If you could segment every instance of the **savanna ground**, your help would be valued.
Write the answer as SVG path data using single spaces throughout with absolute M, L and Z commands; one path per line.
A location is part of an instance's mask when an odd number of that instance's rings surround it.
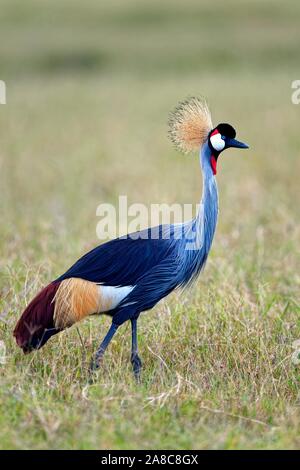
M 299 367 L 292 362 L 293 342 L 300 338 L 299 318 L 300 252 L 299 198 L 300 148 L 299 123 L 300 107 L 291 103 L 291 82 L 299 77 L 299 37 L 300 5 L 298 1 L 147 1 L 31 1 L 2 0 L 0 22 L 0 79 L 7 81 L 7 105 L 0 105 L 1 221 L 0 338 L 6 346 L 6 363 L 0 365 L 0 448 L 118 448 L 212 448 L 216 449 L 265 448 L 300 448 Z M 216 237 L 206 269 L 193 291 L 173 295 L 139 319 L 140 354 L 144 364 L 142 385 L 135 385 L 130 366 L 130 327 L 124 324 L 109 349 L 96 384 L 88 385 L 87 364 L 109 325 L 108 317 L 93 318 L 53 338 L 40 352 L 24 357 L 12 338 L 12 330 L 21 311 L 39 289 L 62 272 L 82 254 L 99 243 L 96 236 L 96 207 L 103 202 L 117 203 L 119 194 L 128 195 L 129 203 L 197 203 L 201 193 L 201 178 L 197 158 L 180 156 L 165 137 L 168 111 L 183 97 L 202 93 L 208 98 L 215 123 L 226 120 L 237 127 L 237 137 L 251 144 L 249 152 L 227 151 L 218 162 L 220 214 Z

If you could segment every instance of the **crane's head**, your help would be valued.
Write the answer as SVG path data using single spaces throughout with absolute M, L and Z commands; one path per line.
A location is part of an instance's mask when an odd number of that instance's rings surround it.
M 236 133 L 235 129 L 229 124 L 221 123 L 213 129 L 210 111 L 205 100 L 193 97 L 180 103 L 170 115 L 169 124 L 169 136 L 177 148 L 184 153 L 188 153 L 197 150 L 206 144 L 208 149 L 207 156 L 209 160 L 213 173 L 216 174 L 217 160 L 221 152 L 230 147 L 241 148 L 248 148 L 248 145 L 235 139 Z
M 211 151 L 211 156 L 210 160 L 212 169 L 214 174 L 216 174 L 217 160 L 221 152 L 222 152 L 226 149 L 231 147 L 244 149 L 249 148 L 248 145 L 235 139 L 236 133 L 235 129 L 229 124 L 225 123 L 220 123 L 217 127 L 210 131 L 208 137 L 208 144 Z

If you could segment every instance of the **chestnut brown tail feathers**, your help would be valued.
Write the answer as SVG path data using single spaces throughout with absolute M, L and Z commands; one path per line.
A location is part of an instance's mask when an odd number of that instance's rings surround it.
M 97 284 L 92 282 L 77 278 L 70 278 L 59 282 L 53 282 L 43 289 L 31 302 L 24 311 L 15 328 L 14 333 L 18 345 L 23 349 L 24 353 L 29 352 L 34 349 L 38 349 L 44 345 L 50 337 L 84 318 L 89 315 L 100 312 L 101 308 L 105 306 Z
M 55 328 L 53 319 L 54 311 L 54 305 L 53 300 L 60 283 L 51 283 L 41 291 L 39 293 L 29 304 L 18 321 L 13 333 L 16 339 L 18 346 L 22 348 L 24 353 L 27 353 L 34 349 L 39 349 L 54 334 L 58 333 L 59 330 Z

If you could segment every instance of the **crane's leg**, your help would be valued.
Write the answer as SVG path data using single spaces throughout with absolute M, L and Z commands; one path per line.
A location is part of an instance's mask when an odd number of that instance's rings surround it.
M 112 323 L 112 324 L 108 332 L 99 347 L 92 361 L 90 366 L 90 370 L 93 371 L 97 370 L 100 366 L 104 353 L 117 330 L 119 325 Z
M 139 383 L 140 380 L 140 375 L 142 364 L 141 360 L 138 354 L 137 333 L 137 319 L 131 319 L 132 333 L 132 344 L 131 361 L 135 378 Z

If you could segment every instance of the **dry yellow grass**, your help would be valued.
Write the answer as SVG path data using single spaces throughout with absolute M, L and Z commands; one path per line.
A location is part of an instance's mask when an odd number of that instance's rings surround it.
M 299 312 L 300 218 L 299 203 L 299 106 L 291 105 L 291 81 L 299 77 L 299 2 L 259 1 L 236 2 L 153 2 L 113 1 L 109 3 L 47 0 L 41 7 L 33 1 L 4 0 L 1 9 L 0 30 L 1 78 L 7 82 L 7 106 L 0 106 L 0 184 L 1 188 L 0 293 L 0 339 L 6 346 L 6 364 L 0 363 L 0 448 L 229 448 L 299 448 L 299 367 L 292 361 L 294 341 L 300 338 Z M 119 194 L 128 194 L 129 203 L 197 202 L 202 191 L 198 159 L 177 154 L 167 140 L 167 114 L 184 96 L 200 94 L 208 98 L 214 123 L 229 121 L 237 130 L 237 137 L 251 145 L 247 153 L 228 151 L 218 161 L 220 216 L 217 233 L 206 270 L 193 291 L 171 297 L 140 318 L 140 353 L 144 364 L 143 383 L 139 388 L 133 381 L 130 363 L 130 325 L 121 328 L 107 353 L 97 384 L 88 386 L 86 366 L 109 325 L 109 318 L 87 320 L 52 339 L 41 351 L 25 358 L 12 339 L 12 329 L 22 310 L 35 293 L 96 243 L 96 208 L 100 202 L 116 202 Z

